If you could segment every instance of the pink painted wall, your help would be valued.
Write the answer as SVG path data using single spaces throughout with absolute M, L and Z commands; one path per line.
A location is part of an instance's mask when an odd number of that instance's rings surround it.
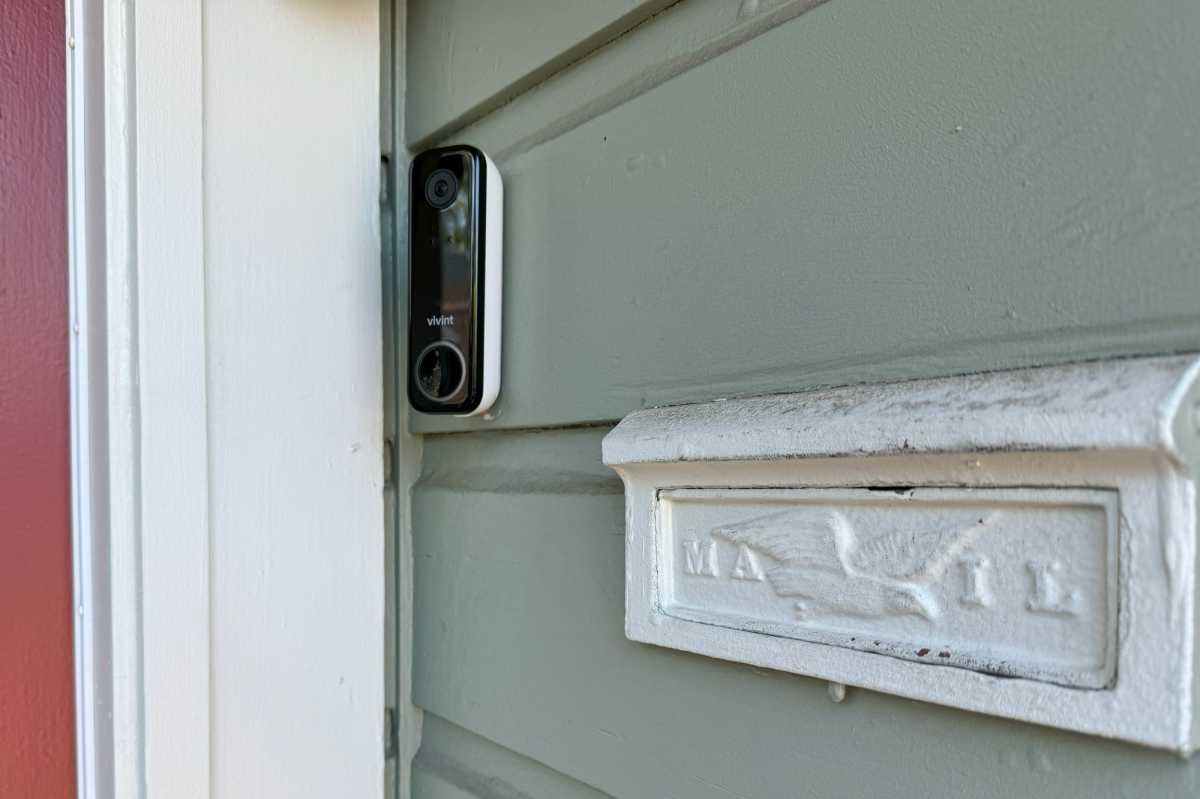
M 63 0 L 0 0 L 0 797 L 46 799 L 75 796 L 68 397 L 65 88 L 65 16 Z

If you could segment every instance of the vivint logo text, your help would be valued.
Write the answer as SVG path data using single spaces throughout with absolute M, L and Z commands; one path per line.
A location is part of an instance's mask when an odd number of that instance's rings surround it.
M 454 315 L 436 315 L 427 318 L 427 322 L 430 327 L 444 327 L 454 325 Z

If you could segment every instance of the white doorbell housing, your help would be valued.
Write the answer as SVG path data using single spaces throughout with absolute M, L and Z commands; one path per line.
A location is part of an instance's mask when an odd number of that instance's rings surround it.
M 428 150 L 414 157 L 410 172 L 410 245 L 408 395 L 413 408 L 427 414 L 481 415 L 492 406 L 500 389 L 503 193 L 500 175 L 492 160 L 476 147 L 459 145 Z

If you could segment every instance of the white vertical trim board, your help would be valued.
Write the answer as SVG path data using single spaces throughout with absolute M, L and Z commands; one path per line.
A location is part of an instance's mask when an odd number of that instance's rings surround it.
M 140 577 L 141 572 L 138 473 L 139 418 L 135 378 L 136 341 L 135 200 L 135 120 L 133 104 L 132 6 L 123 0 L 109 0 L 104 7 L 103 77 L 104 173 L 105 263 L 97 275 L 104 283 L 106 317 L 100 345 L 106 350 L 104 384 L 107 418 L 108 516 L 106 520 L 109 547 L 111 672 L 112 688 L 112 795 L 142 799 L 145 795 L 143 754 Z
M 73 583 L 76 614 L 74 633 L 75 690 L 77 714 L 76 755 L 77 792 L 80 799 L 107 799 L 112 796 L 112 727 L 107 723 L 112 701 L 106 520 L 107 498 L 103 443 L 105 427 L 104 354 L 104 248 L 103 94 L 102 5 L 81 0 L 72 0 L 66 6 L 69 209 L 70 399 Z
M 256 3 L 210 0 L 205 5 L 205 200 L 213 566 L 213 794 L 220 797 L 382 797 L 384 782 L 384 549 L 383 422 L 380 265 L 379 0 Z
M 378 7 L 368 0 L 328 4 L 156 3 L 68 1 L 68 22 L 76 37 L 71 64 L 72 321 L 80 330 L 72 349 L 72 410 L 76 571 L 80 792 L 83 797 L 382 796 L 384 548 L 378 198 Z
M 140 455 L 144 729 L 145 739 L 145 781 L 151 797 L 181 791 L 197 796 L 210 796 L 210 637 L 208 427 L 206 372 L 203 152 L 204 119 L 203 98 L 204 44 L 200 0 L 170 3 L 135 3 L 136 192 L 137 352 L 141 434 Z
M 133 4 L 112 0 L 105 6 L 105 60 L 107 215 L 108 402 L 114 723 L 114 787 L 116 796 L 210 795 L 210 655 L 208 466 L 203 211 L 203 35 L 200 1 L 166 4 Z

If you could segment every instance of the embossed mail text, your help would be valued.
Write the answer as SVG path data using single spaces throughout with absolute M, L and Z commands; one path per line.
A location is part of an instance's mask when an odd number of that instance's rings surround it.
M 891 492 L 847 489 L 681 489 L 661 492 L 658 517 L 660 558 L 666 578 L 660 582 L 662 612 L 687 620 L 873 652 L 911 660 L 1086 688 L 1102 688 L 1112 679 L 1116 640 L 1117 533 L 1114 492 L 1082 489 L 929 489 Z

